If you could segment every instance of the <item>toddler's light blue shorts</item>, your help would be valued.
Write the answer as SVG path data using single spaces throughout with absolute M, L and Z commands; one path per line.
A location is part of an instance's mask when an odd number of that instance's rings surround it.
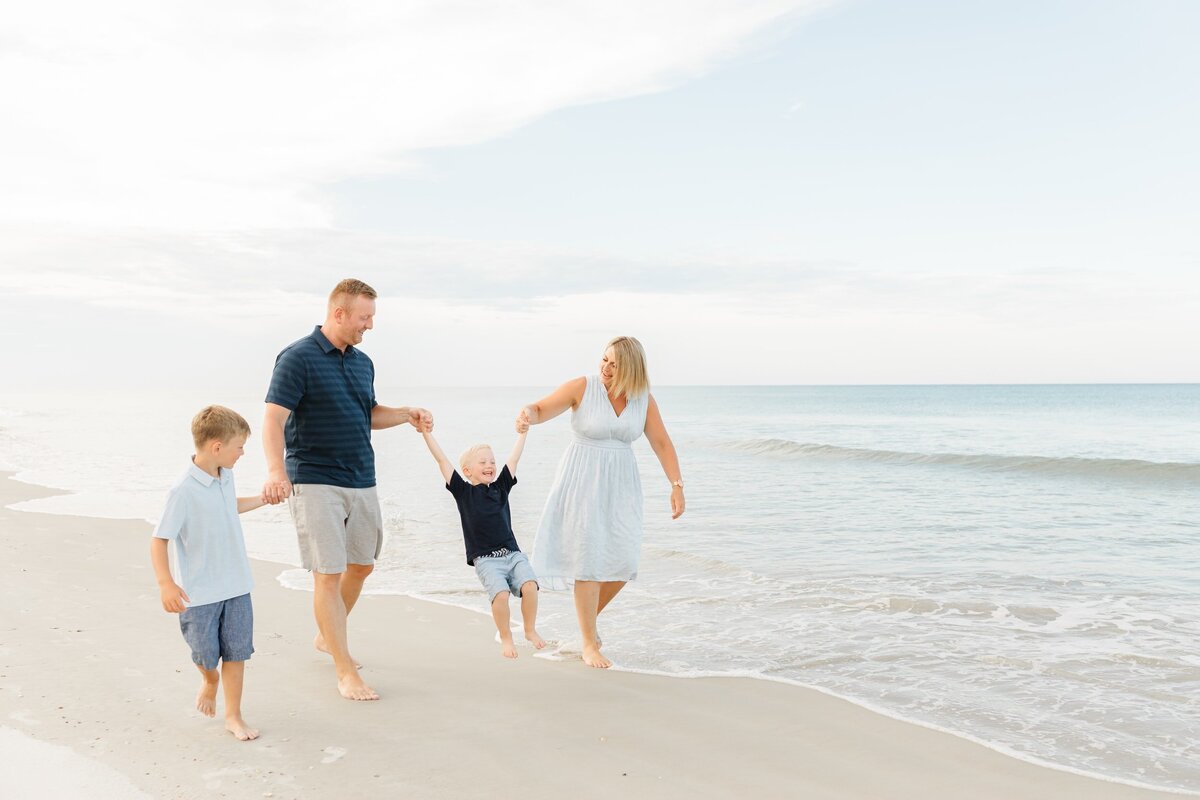
M 229 599 L 186 608 L 180 615 L 179 622 L 185 640 L 191 648 L 193 662 L 205 670 L 216 669 L 220 660 L 229 661 L 244 661 L 249 659 L 254 650 L 252 642 L 253 612 L 249 593 Z
M 474 564 L 477 574 L 491 601 L 501 592 L 508 591 L 517 597 L 521 597 L 521 586 L 528 581 L 536 581 L 536 576 L 526 556 L 520 552 L 511 552 L 507 555 L 499 557 L 475 557 Z

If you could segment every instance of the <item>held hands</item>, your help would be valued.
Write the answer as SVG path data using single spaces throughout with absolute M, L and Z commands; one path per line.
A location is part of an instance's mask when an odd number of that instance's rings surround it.
M 272 473 L 264 485 L 261 498 L 264 503 L 274 505 L 285 501 L 292 495 L 292 484 L 285 473 Z
M 190 602 L 190 598 L 186 594 L 183 589 L 172 581 L 160 586 L 160 597 L 163 609 L 170 613 L 180 613 L 186 609 L 185 603 Z
M 517 433 L 522 434 L 527 433 L 531 424 L 531 420 L 528 407 L 522 408 L 515 421 L 515 428 Z
M 421 433 L 431 433 L 433 429 L 433 419 L 432 415 L 428 410 L 421 408 L 414 407 L 409 409 L 409 417 L 408 421 L 413 427 L 417 431 Z

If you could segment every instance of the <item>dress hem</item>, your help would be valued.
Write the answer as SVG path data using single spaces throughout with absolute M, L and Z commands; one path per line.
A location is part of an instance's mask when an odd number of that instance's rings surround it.
M 571 589 L 576 581 L 609 582 L 631 582 L 637 580 L 637 573 L 633 573 L 630 577 L 574 577 L 538 575 L 537 579 L 540 590 L 561 591 Z

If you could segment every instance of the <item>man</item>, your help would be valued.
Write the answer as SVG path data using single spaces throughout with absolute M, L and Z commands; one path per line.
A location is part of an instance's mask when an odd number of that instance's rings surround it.
M 382 406 L 375 401 L 373 362 L 356 347 L 373 325 L 377 293 L 363 281 L 342 280 L 329 295 L 326 321 L 306 337 L 291 344 L 278 355 L 268 392 L 262 433 L 269 476 L 263 490 L 263 500 L 274 504 L 287 499 L 297 530 L 303 567 L 312 572 L 314 581 L 314 613 L 319 631 L 314 641 L 316 648 L 333 656 L 339 692 L 350 700 L 376 700 L 379 696 L 362 679 L 348 648 L 347 619 L 382 547 L 382 516 L 377 495 L 371 431 L 409 423 L 419 430 L 432 430 L 432 417 L 426 409 Z

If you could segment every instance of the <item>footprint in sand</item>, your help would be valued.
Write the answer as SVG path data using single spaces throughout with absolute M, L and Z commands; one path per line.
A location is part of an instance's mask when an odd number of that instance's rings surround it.
M 327 764 L 334 763 L 346 755 L 348 751 L 344 748 L 335 746 L 329 746 L 322 751 L 326 754 L 320 763 Z

